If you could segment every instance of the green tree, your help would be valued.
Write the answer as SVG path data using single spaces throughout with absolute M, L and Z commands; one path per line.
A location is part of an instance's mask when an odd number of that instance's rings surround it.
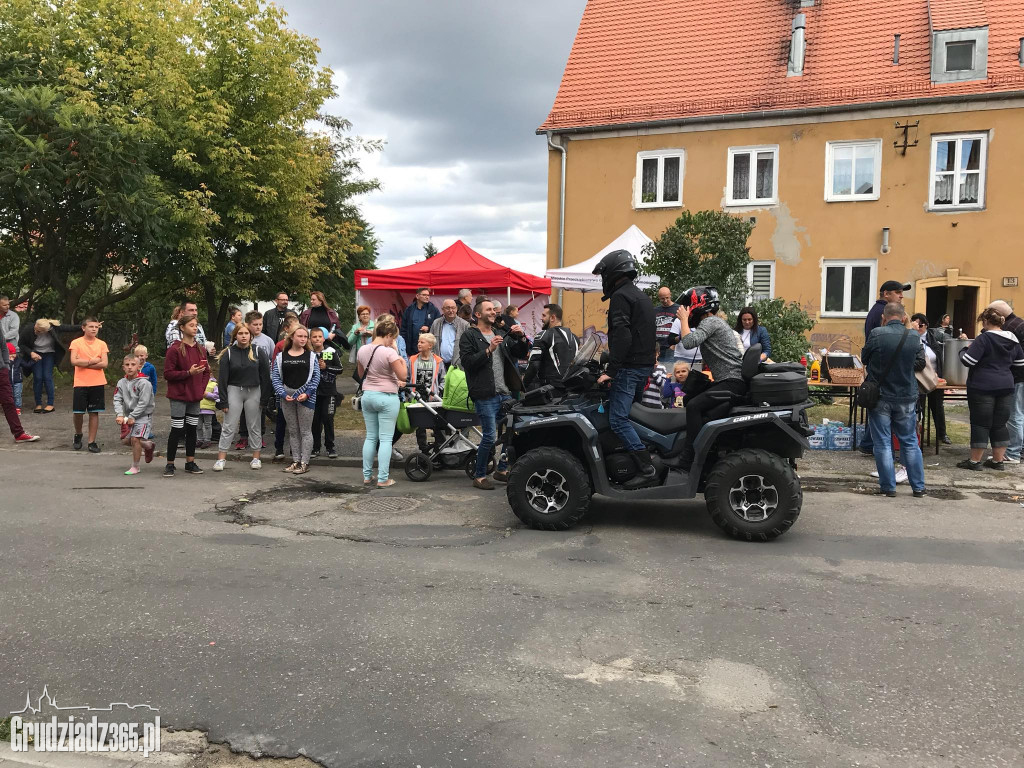
M 437 255 L 438 251 L 431 238 L 423 247 L 424 255 L 424 260 L 429 259 Z
M 643 269 L 644 274 L 660 275 L 662 285 L 667 285 L 675 296 L 689 287 L 697 285 L 713 285 L 719 290 L 723 307 L 735 310 L 742 306 L 748 291 L 746 268 L 750 258 L 747 241 L 752 230 L 751 224 L 742 218 L 719 211 L 684 212 L 672 226 L 668 227 L 657 240 L 645 247 Z M 655 287 L 651 292 L 652 296 L 657 292 Z
M 750 305 L 756 310 L 759 324 L 765 327 L 771 339 L 772 349 L 772 359 L 776 361 L 797 361 L 808 352 L 809 342 L 806 334 L 813 329 L 815 322 L 805 310 L 795 301 L 788 304 L 781 298 L 756 300 Z
M 317 65 L 317 43 L 287 28 L 283 10 L 254 0 L 67 0 L 57 3 L 9 0 L 0 10 L 0 277 L 24 288 L 20 297 L 32 303 L 55 292 L 65 320 L 75 315 L 86 296 L 92 312 L 130 298 L 144 286 L 161 285 L 167 297 L 197 292 L 211 327 L 221 327 L 229 302 L 259 298 L 281 288 L 307 289 L 321 276 L 340 276 L 349 257 L 376 245 L 352 200 L 378 184 L 360 178 L 358 152 L 380 147 L 348 136 L 349 123 L 320 113 L 325 102 L 335 94 L 330 71 Z

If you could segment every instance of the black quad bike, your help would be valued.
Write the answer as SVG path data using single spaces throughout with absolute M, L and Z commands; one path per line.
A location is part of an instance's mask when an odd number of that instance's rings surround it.
M 809 447 L 806 410 L 812 406 L 805 376 L 799 364 L 761 364 L 760 345 L 752 345 L 743 358 L 742 373 L 748 389 L 745 397 L 724 391 L 695 442 L 695 459 L 688 473 L 681 468 L 680 458 L 686 437 L 685 409 L 653 409 L 635 403 L 629 416 L 658 471 L 656 483 L 633 491 L 623 487 L 638 471 L 631 455 L 610 429 L 607 413 L 607 390 L 595 385 L 603 367 L 597 355 L 599 345 L 596 337 L 583 345 L 558 387 L 544 386 L 510 409 L 501 440 L 511 466 L 506 495 L 517 518 L 536 529 L 561 530 L 571 527 L 585 515 L 595 494 L 626 502 L 660 499 L 690 499 L 703 492 L 711 518 L 724 531 L 735 538 L 751 541 L 769 541 L 788 531 L 801 512 L 802 492 L 795 463 Z

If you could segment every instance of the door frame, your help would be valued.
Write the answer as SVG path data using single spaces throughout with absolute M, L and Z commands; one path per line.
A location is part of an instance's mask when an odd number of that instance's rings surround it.
M 945 275 L 937 277 L 921 279 L 915 281 L 914 311 L 925 311 L 927 307 L 927 295 L 925 291 L 929 288 L 940 287 L 947 287 L 951 288 L 960 286 L 977 288 L 977 306 L 980 311 L 991 303 L 991 280 L 987 278 L 964 277 L 960 275 L 960 270 L 955 268 L 946 269 Z M 917 303 L 920 295 L 922 306 L 919 310 Z

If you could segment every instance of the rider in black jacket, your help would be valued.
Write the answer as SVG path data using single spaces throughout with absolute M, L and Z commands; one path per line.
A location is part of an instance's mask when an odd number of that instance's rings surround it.
M 542 332 L 535 339 L 529 355 L 529 362 L 524 377 L 524 386 L 529 390 L 560 382 L 579 349 L 579 340 L 569 329 L 562 326 L 563 309 L 557 304 L 546 304 L 542 313 Z
M 599 262 L 593 273 L 601 276 L 604 299 L 610 299 L 608 318 L 608 339 L 610 360 L 605 373 L 598 379 L 599 384 L 611 379 L 608 413 L 610 427 L 630 452 L 638 470 L 638 475 L 625 483 L 624 488 L 641 488 L 656 483 L 657 472 L 646 449 L 628 418 L 633 402 L 640 400 L 646 382 L 652 371 L 656 352 L 655 315 L 652 301 L 634 285 L 638 272 L 634 258 L 628 251 L 620 250 L 608 254 Z

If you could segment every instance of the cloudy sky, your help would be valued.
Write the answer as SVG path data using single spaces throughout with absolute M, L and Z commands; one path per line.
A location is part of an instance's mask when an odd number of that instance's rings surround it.
M 357 135 L 387 140 L 383 153 L 364 162 L 365 170 L 382 181 L 384 190 L 365 198 L 361 207 L 382 241 L 380 266 L 399 266 L 416 260 L 430 237 L 440 251 L 459 238 L 494 261 L 540 274 L 545 267 L 547 149 L 545 139 L 534 134 L 551 107 L 586 0 L 334 0 L 276 0 L 288 13 L 290 26 L 320 40 L 321 63 L 333 69 L 339 96 L 327 108 L 353 121 Z

